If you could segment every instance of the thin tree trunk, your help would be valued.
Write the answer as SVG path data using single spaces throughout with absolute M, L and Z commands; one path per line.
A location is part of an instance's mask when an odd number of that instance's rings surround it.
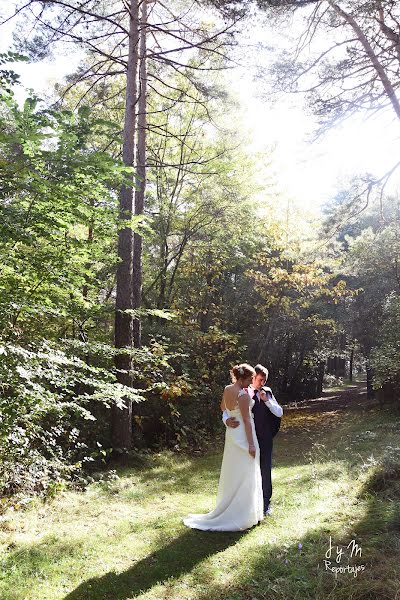
M 374 396 L 373 381 L 373 371 L 372 369 L 367 362 L 366 370 L 367 382 L 367 397 L 369 398 L 373 398 Z
M 115 348 L 133 348 L 133 332 L 132 315 L 121 312 L 132 308 L 133 244 L 133 234 L 131 224 L 119 230 L 118 241 L 118 254 L 120 261 L 117 268 L 116 289 L 115 338 Z M 123 144 L 123 163 L 131 168 L 134 164 L 135 132 L 137 89 L 138 47 L 139 38 L 138 23 L 138 0 L 130 0 L 129 53 L 128 57 L 126 99 Z M 130 449 L 132 445 L 132 402 L 125 397 L 124 401 L 126 408 L 120 409 L 113 405 L 112 414 L 112 437 L 113 447 Z M 118 382 L 128 386 L 132 386 L 132 377 L 131 372 L 132 358 L 125 354 L 116 354 L 115 359 Z M 120 219 L 131 220 L 133 211 L 133 178 L 132 185 L 122 185 L 120 193 L 120 208 L 119 215 Z
M 88 298 L 88 290 L 89 292 L 88 283 L 88 277 L 89 276 L 85 275 L 85 283 L 82 289 L 82 295 L 85 300 L 89 299 Z M 92 218 L 90 224 L 88 228 L 88 238 L 87 238 L 89 247 L 93 241 L 93 220 Z M 87 341 L 87 337 L 82 327 L 81 335 L 82 341 Z M 85 361 L 89 366 L 90 362 L 90 357 L 87 353 L 85 357 Z M 94 200 L 90 198 L 90 205 L 93 209 L 94 205 Z M 90 263 L 86 263 L 85 267 L 90 268 Z
M 146 131 L 147 121 L 146 116 L 147 102 L 146 103 L 147 83 L 146 47 L 147 23 L 147 0 L 142 0 L 141 7 L 140 38 L 140 70 L 139 74 L 140 88 L 138 104 L 138 128 L 137 151 L 137 165 L 136 170 L 137 176 L 135 196 L 135 215 L 142 215 L 144 211 L 144 203 L 146 184 Z M 134 238 L 133 281 L 132 299 L 134 308 L 140 308 L 142 297 L 142 236 L 135 231 Z M 136 347 L 141 347 L 141 322 L 140 318 L 136 318 L 133 325 L 134 333 L 134 343 Z
M 185 235 L 182 241 L 180 247 L 179 251 L 177 255 L 175 264 L 173 268 L 172 272 L 168 286 L 168 291 L 166 295 L 166 302 L 165 307 L 170 308 L 172 303 L 174 283 L 182 257 L 188 241 Z
M 211 269 L 212 261 L 212 254 L 210 251 L 207 256 L 207 264 L 209 267 L 206 274 L 206 278 L 205 295 L 203 300 L 201 304 L 201 312 L 199 322 L 201 332 L 206 333 L 210 327 L 211 319 L 210 311 L 211 309 L 211 294 L 213 274 Z
M 167 241 L 166 242 L 167 236 L 164 241 L 161 242 L 161 260 L 162 268 L 160 280 L 160 285 L 157 303 L 157 308 L 161 309 L 165 308 L 165 298 L 167 279 L 168 261 L 168 257 L 169 251 Z
M 349 381 L 352 382 L 353 380 L 353 371 L 354 353 L 354 346 L 351 350 L 349 365 Z
M 304 346 L 300 351 L 299 361 L 296 366 L 293 374 L 290 380 L 290 384 L 288 381 L 287 389 L 290 393 L 294 393 L 296 389 L 296 379 L 300 370 L 304 363 L 305 356 L 306 352 Z M 285 380 L 288 375 L 290 366 L 291 356 L 291 344 L 287 349 L 286 353 L 285 362 Z M 316 388 L 314 388 L 314 393 L 316 393 Z
M 278 301 L 278 302 L 272 310 L 271 312 L 270 321 L 268 325 L 268 329 L 264 335 L 264 339 L 259 350 L 257 361 L 258 362 L 262 361 L 265 354 L 270 343 L 274 329 L 275 325 L 275 320 L 278 314 L 282 298 L 282 295 Z
M 289 372 L 290 364 L 292 356 L 291 347 L 291 343 L 290 338 L 287 338 L 284 359 L 283 363 L 284 369 L 283 374 L 281 380 L 282 380 L 281 384 L 283 390 L 286 394 L 289 390 Z

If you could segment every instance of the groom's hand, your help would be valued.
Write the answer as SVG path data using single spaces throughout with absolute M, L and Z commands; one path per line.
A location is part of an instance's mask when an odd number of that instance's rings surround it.
M 239 421 L 234 417 L 230 417 L 226 420 L 226 424 L 228 427 L 235 428 L 239 426 Z

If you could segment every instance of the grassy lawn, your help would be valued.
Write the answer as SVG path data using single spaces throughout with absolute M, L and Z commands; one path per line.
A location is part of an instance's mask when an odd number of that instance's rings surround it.
M 64 598 L 69 600 L 184 599 L 216 600 L 309 599 L 367 599 L 400 597 L 400 457 L 400 413 L 389 407 L 383 408 L 357 401 L 354 405 L 324 410 L 314 406 L 287 410 L 274 450 L 273 497 L 274 513 L 258 526 L 244 533 L 199 532 L 187 529 L 180 520 L 189 512 L 206 512 L 214 507 L 222 450 L 222 437 L 216 441 L 215 448 L 201 456 L 187 457 L 165 452 L 155 455 L 145 465 L 119 469 L 117 478 L 93 484 L 84 492 L 64 492 L 49 503 L 35 502 L 24 508 L 4 511 L 0 518 L 0 543 L 1 553 L 0 600 L 54 600 Z M 358 574 L 326 572 L 324 560 L 332 539 L 331 566 L 366 565 Z M 362 550 L 362 555 L 350 557 L 348 546 L 354 539 Z M 340 548 L 344 550 L 340 562 L 335 562 Z

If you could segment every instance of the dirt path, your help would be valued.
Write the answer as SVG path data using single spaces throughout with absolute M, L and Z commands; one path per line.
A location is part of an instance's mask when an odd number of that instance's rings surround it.
M 376 404 L 376 399 L 371 399 L 367 398 L 367 390 L 365 382 L 357 382 L 341 390 L 324 392 L 322 396 L 318 398 L 292 402 L 284 406 L 285 411 L 300 410 L 311 413 L 318 412 L 327 412 L 340 410 L 359 409 L 362 407 L 372 406 Z
M 354 385 L 348 385 L 342 389 L 324 392 L 322 396 L 318 398 L 292 402 L 283 406 L 284 410 L 284 416 L 282 420 L 281 429 L 277 441 L 277 446 L 281 448 L 283 455 L 286 455 L 290 444 L 303 446 L 308 448 L 309 444 L 323 440 L 332 434 L 335 435 L 341 432 L 344 436 L 348 428 L 352 426 L 352 422 L 359 419 L 359 415 L 367 411 L 374 410 L 378 402 L 376 398 L 367 398 L 366 382 L 355 382 Z

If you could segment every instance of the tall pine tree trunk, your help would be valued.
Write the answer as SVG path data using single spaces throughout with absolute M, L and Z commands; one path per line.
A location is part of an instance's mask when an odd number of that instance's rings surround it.
M 142 0 L 141 7 L 140 32 L 140 60 L 139 83 L 138 116 L 137 147 L 137 155 L 135 203 L 135 215 L 142 215 L 144 211 L 144 203 L 146 184 L 146 133 L 147 121 L 146 116 L 147 104 L 146 100 L 147 88 L 146 42 L 147 24 L 147 0 Z M 142 236 L 136 231 L 134 237 L 133 280 L 132 300 L 134 308 L 140 308 L 142 297 Z M 136 347 L 141 347 L 141 325 L 140 318 L 135 318 L 133 326 L 134 343 Z
M 133 234 L 130 222 L 126 227 L 120 229 L 118 236 L 118 254 L 120 261 L 117 267 L 115 329 L 115 348 L 133 348 L 133 322 L 132 315 L 120 312 L 132 308 L 133 252 Z M 139 38 L 138 15 L 138 0 L 130 0 L 129 5 L 130 20 L 129 31 L 129 43 L 123 143 L 123 163 L 131 168 L 134 164 L 135 148 L 135 133 L 137 90 L 138 53 Z M 132 402 L 125 397 L 124 402 L 127 408 L 121 409 L 113 405 L 112 414 L 112 440 L 114 448 L 128 449 L 132 448 Z M 131 185 L 122 185 L 120 193 L 120 207 L 119 216 L 121 220 L 131 220 L 133 212 L 133 177 Z M 130 372 L 132 363 L 131 357 L 125 354 L 116 354 L 115 359 L 118 381 L 126 386 L 132 386 L 132 377 Z

